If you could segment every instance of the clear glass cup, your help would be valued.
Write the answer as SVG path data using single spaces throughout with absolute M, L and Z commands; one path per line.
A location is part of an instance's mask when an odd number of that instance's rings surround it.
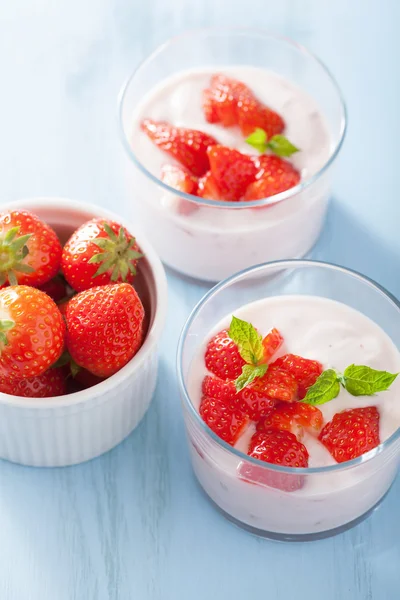
M 330 536 L 350 528 L 364 518 L 378 505 L 389 489 L 396 475 L 400 458 L 400 429 L 375 449 L 351 461 L 318 468 L 290 468 L 265 463 L 247 456 L 223 441 L 204 423 L 191 401 L 188 390 L 188 377 L 192 361 L 210 332 L 222 318 L 248 303 L 271 296 L 298 295 L 319 296 L 339 301 L 365 314 L 382 328 L 400 349 L 400 303 L 379 285 L 354 271 L 326 263 L 304 260 L 290 260 L 260 265 L 241 272 L 222 282 L 208 292 L 192 312 L 182 332 L 178 348 L 177 364 L 178 378 L 193 469 L 200 484 L 213 503 L 228 519 L 258 535 L 281 540 L 311 540 Z M 269 486 L 281 478 L 291 487 L 296 488 L 300 477 L 305 485 L 295 491 L 286 492 Z
M 136 69 L 121 91 L 119 102 L 119 120 L 121 137 L 126 153 L 126 168 L 127 202 L 133 214 L 151 240 L 163 262 L 174 269 L 191 277 L 214 282 L 225 278 L 240 270 L 262 262 L 305 256 L 314 245 L 322 229 L 331 187 L 333 165 L 343 142 L 346 126 L 346 110 L 339 88 L 326 67 L 312 54 L 302 46 L 288 39 L 259 31 L 221 28 L 217 30 L 204 30 L 190 31 L 163 44 Z M 140 156 L 134 148 L 135 115 L 147 94 L 162 81 L 181 72 L 204 68 L 217 72 L 233 66 L 246 66 L 262 68 L 274 72 L 291 81 L 312 97 L 325 119 L 331 140 L 330 155 L 324 165 L 312 176 L 303 180 L 294 188 L 269 198 L 250 202 L 231 202 L 207 200 L 178 192 L 161 181 L 156 173 L 152 172 L 144 156 Z

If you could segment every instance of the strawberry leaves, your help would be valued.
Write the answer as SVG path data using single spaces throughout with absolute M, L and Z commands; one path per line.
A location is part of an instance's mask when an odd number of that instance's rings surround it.
M 245 142 L 257 150 L 262 154 L 269 150 L 276 155 L 282 157 L 289 157 L 300 150 L 284 136 L 279 134 L 273 136 L 268 139 L 267 134 L 262 128 L 256 128 L 254 132 L 247 137 Z
M 128 239 L 125 232 L 124 228 L 120 227 L 117 235 L 107 222 L 103 222 L 103 228 L 108 237 L 100 237 L 91 241 L 102 251 L 94 255 L 88 260 L 89 264 L 99 264 L 100 266 L 94 274 L 93 278 L 101 275 L 111 270 L 111 281 L 115 282 L 119 280 L 126 281 L 129 273 L 136 275 L 135 260 L 140 259 L 143 255 L 135 250 L 136 239 L 132 237 Z
M 332 400 L 338 396 L 341 384 L 352 396 L 370 396 L 382 391 L 386 391 L 397 378 L 398 374 L 393 374 L 386 371 L 379 371 L 363 365 L 353 365 L 348 366 L 342 375 L 333 369 L 328 369 L 321 374 L 313 386 L 308 389 L 307 393 L 302 402 L 313 405 L 318 405 L 323 404 Z
M 17 273 L 31 273 L 35 270 L 30 266 L 22 262 L 30 252 L 26 245 L 32 234 L 28 234 L 17 237 L 20 229 L 19 225 L 9 229 L 5 235 L 0 241 L 0 285 L 2 285 L 8 280 L 11 286 L 18 284 Z

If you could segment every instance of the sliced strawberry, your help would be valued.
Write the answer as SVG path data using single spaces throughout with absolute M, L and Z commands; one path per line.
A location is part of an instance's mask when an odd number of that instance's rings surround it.
M 248 454 L 250 456 L 264 462 L 287 467 L 298 468 L 306 468 L 308 465 L 308 460 L 309 456 L 306 447 L 296 439 L 295 435 L 288 431 L 281 431 L 271 428 L 261 432 L 256 432 L 251 439 Z M 300 489 L 303 485 L 303 476 L 295 473 L 289 474 L 276 472 L 267 468 L 260 468 L 245 462 L 240 466 L 239 473 L 240 477 L 251 482 L 265 485 L 285 491 L 290 492 Z
M 303 433 L 303 428 L 314 433 L 319 432 L 322 427 L 323 421 L 323 417 L 322 413 L 317 407 L 299 402 L 288 403 L 282 402 L 277 404 L 272 412 L 258 423 L 257 428 L 258 431 L 265 431 L 272 428 L 291 431 L 297 438 L 301 438 Z
M 210 170 L 204 176 L 199 179 L 198 184 L 198 196 L 205 199 L 216 200 L 225 200 L 222 196 L 221 192 L 215 179 Z
M 257 180 L 249 185 L 244 196 L 246 201 L 258 200 L 270 197 L 285 191 L 297 185 L 300 180 L 300 173 L 294 168 L 292 164 L 277 156 L 272 155 L 264 155 L 255 160 L 257 171 Z
M 335 460 L 339 463 L 351 460 L 371 450 L 380 444 L 379 427 L 379 420 L 380 416 L 378 410 L 374 405 L 369 407 L 345 410 L 339 413 L 336 413 L 331 421 L 325 425 L 319 436 L 319 439 L 329 451 Z
M 201 416 L 204 421 L 217 435 L 228 443 L 234 445 L 246 426 L 249 420 L 248 416 L 242 413 L 239 409 L 236 403 L 228 400 L 216 399 L 203 396 L 201 402 L 199 411 Z
M 186 170 L 176 165 L 163 165 L 161 172 L 161 180 L 168 185 L 173 188 L 190 195 L 197 195 L 198 180 Z M 179 214 L 185 215 L 189 215 L 197 211 L 199 207 L 194 203 L 181 198 L 179 201 L 177 210 Z
M 279 349 L 283 345 L 284 339 L 280 332 L 275 328 L 274 328 L 264 337 L 263 341 L 264 353 L 264 358 L 265 362 L 269 362 L 272 357 Z
M 289 402 L 294 402 L 297 396 L 297 384 L 293 377 L 289 374 L 278 370 L 272 371 L 268 370 L 262 378 L 256 379 L 248 386 L 243 389 L 240 394 L 241 404 L 241 408 L 247 412 L 252 420 L 257 421 L 271 412 L 278 401 Z M 247 409 L 244 408 L 247 404 Z
M 235 402 L 238 406 L 239 402 L 239 398 L 237 394 L 234 382 L 227 380 L 223 380 L 217 377 L 210 376 L 206 376 L 203 380 L 202 385 L 202 391 L 203 395 L 217 400 L 230 401 Z
M 211 123 L 221 123 L 224 127 L 228 127 L 238 124 L 237 106 L 239 98 L 252 95 L 251 91 L 243 83 L 227 77 L 221 74 L 217 74 L 212 77 L 209 89 L 204 90 L 203 97 L 203 107 L 206 120 Z
M 234 201 L 239 200 L 245 193 L 247 188 L 255 179 L 257 171 L 256 167 L 250 156 L 243 154 L 236 150 L 219 145 L 209 146 L 208 153 L 211 171 L 224 199 L 230 201 Z
M 297 382 L 298 386 L 298 395 L 299 399 L 303 399 L 305 396 L 309 387 L 313 385 L 321 374 L 323 370 L 322 364 L 317 361 L 308 359 L 292 354 L 287 354 L 275 360 L 270 366 L 270 369 L 277 369 L 285 371 L 291 374 Z
M 200 131 L 179 127 L 175 127 L 166 122 L 157 122 L 150 119 L 144 119 L 141 124 L 141 128 L 158 147 L 178 161 L 194 175 L 200 177 L 209 169 L 209 160 L 207 154 L 207 148 L 217 143 L 214 138 Z
M 242 358 L 236 345 L 229 336 L 227 330 L 223 330 L 212 338 L 207 345 L 205 356 L 205 363 L 208 370 L 221 379 L 229 379 L 234 380 L 238 378 L 242 371 L 245 362 Z
M 254 97 L 244 96 L 239 99 L 237 107 L 238 124 L 244 136 L 247 137 L 258 128 L 263 129 L 266 133 L 268 138 L 283 132 L 285 124 L 282 118 L 279 114 L 265 106 Z

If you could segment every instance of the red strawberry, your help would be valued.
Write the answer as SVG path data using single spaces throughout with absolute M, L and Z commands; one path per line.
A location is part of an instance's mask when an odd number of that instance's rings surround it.
M 107 377 L 115 373 L 131 360 L 143 343 L 143 328 L 144 310 L 139 297 L 132 286 L 125 283 L 95 287 L 79 293 L 68 302 L 66 311 L 67 333 L 66 341 L 68 350 L 75 363 L 99 377 Z
M 285 371 L 291 374 L 297 382 L 298 386 L 298 395 L 299 399 L 303 399 L 305 396 L 309 387 L 313 385 L 321 374 L 323 369 L 322 364 L 317 361 L 304 358 L 291 354 L 287 354 L 278 358 L 270 365 L 270 369 L 277 369 Z
M 163 165 L 161 172 L 161 180 L 168 185 L 180 191 L 190 195 L 197 195 L 198 180 L 186 170 L 178 166 L 172 165 Z M 188 201 L 180 198 L 178 206 L 178 214 L 189 215 L 198 210 L 198 206 L 193 202 Z
M 55 232 L 46 224 L 34 215 L 26 211 L 16 210 L 0 214 L 0 286 L 8 283 L 12 285 L 20 284 L 25 285 L 38 286 L 42 285 L 54 277 L 59 270 L 62 248 Z
M 251 439 L 248 454 L 250 456 L 264 462 L 287 467 L 298 468 L 306 468 L 308 465 L 308 452 L 305 446 L 296 439 L 295 435 L 288 431 L 280 431 L 276 429 L 267 429 L 262 432 L 256 432 Z M 239 472 L 241 478 L 248 480 L 253 483 L 259 483 L 289 492 L 297 490 L 301 488 L 303 484 L 303 477 L 297 473 L 289 474 L 276 472 L 265 468 L 259 468 L 248 463 L 243 462 L 240 467 Z
M 252 96 L 252 92 L 243 83 L 227 77 L 221 74 L 217 74 L 212 77 L 209 89 L 204 90 L 203 95 L 203 107 L 206 120 L 211 123 L 220 123 L 225 127 L 236 125 L 238 121 L 237 106 L 239 97 Z
M 15 396 L 37 398 L 43 398 L 59 396 L 66 394 L 66 381 L 62 368 L 50 368 L 41 375 L 19 380 L 1 377 L 0 380 L 0 392 Z
M 264 376 L 255 380 L 247 387 L 242 392 L 243 396 L 251 405 L 254 410 L 258 411 L 257 406 L 266 399 L 285 402 L 294 402 L 297 397 L 297 384 L 292 375 L 282 370 L 277 369 L 273 370 L 269 368 Z M 253 419 L 258 421 L 258 418 Z
M 294 168 L 292 164 L 277 156 L 272 155 L 264 155 L 255 161 L 256 166 L 258 170 L 257 175 L 257 180 L 249 185 L 243 198 L 248 201 L 264 199 L 275 195 L 285 191 L 297 185 L 300 180 L 300 173 Z
M 39 289 L 48 295 L 56 302 L 63 300 L 67 295 L 67 287 L 64 279 L 57 275 L 57 276 L 41 286 Z
M 244 136 L 247 137 L 258 128 L 263 129 L 266 133 L 268 138 L 283 132 L 285 124 L 281 116 L 261 103 L 256 98 L 246 96 L 239 99 L 237 108 L 238 124 Z
M 225 200 L 222 196 L 221 192 L 215 179 L 210 170 L 205 175 L 198 180 L 198 196 L 206 199 L 215 200 Z
M 229 336 L 227 331 L 223 330 L 212 338 L 207 345 L 205 356 L 205 364 L 208 370 L 221 379 L 229 379 L 234 380 L 238 378 L 242 371 L 245 362 L 242 358 L 236 345 Z
M 239 403 L 239 395 L 237 395 L 235 385 L 233 381 L 225 380 L 215 377 L 210 376 L 206 376 L 202 383 L 202 395 L 216 400 L 231 401 Z
M 272 428 L 282 430 L 289 430 L 299 438 L 303 435 L 303 428 L 317 433 L 322 428 L 323 420 L 323 416 L 321 412 L 317 407 L 299 402 L 288 403 L 282 402 L 276 406 L 272 412 L 258 423 L 257 428 L 258 431 L 264 431 Z
M 211 171 L 213 176 L 224 199 L 230 201 L 234 201 L 239 200 L 245 193 L 247 188 L 255 179 L 257 171 L 256 166 L 250 156 L 243 154 L 236 150 L 226 147 L 218 145 L 213 145 L 208 150 Z
M 279 349 L 283 345 L 284 339 L 280 332 L 274 327 L 263 339 L 264 355 L 264 361 L 269 362 L 272 357 Z
M 379 429 L 379 414 L 378 409 L 374 406 L 345 410 L 334 415 L 333 419 L 325 425 L 319 436 L 319 439 L 329 451 L 335 460 L 339 463 L 351 460 L 371 450 L 380 444 Z
M 54 301 L 42 291 L 28 286 L 19 285 L 3 288 L 0 292 L 0 377 L 7 379 L 20 379 L 34 377 L 42 374 L 57 361 L 61 354 L 64 346 L 65 326 L 63 319 Z
M 62 270 L 65 278 L 71 287 L 77 291 L 82 291 L 92 287 L 117 282 L 122 282 L 132 283 L 135 277 L 138 259 L 142 256 L 134 238 L 126 229 L 115 222 L 104 219 L 97 218 L 85 223 L 74 232 L 64 247 L 62 255 Z
M 199 410 L 201 416 L 204 421 L 217 435 L 228 443 L 234 445 L 248 423 L 248 416 L 242 413 L 238 408 L 235 402 L 203 396 Z
M 158 147 L 178 161 L 194 175 L 200 177 L 209 169 L 209 163 L 207 152 L 208 147 L 217 143 L 214 138 L 200 131 L 179 127 L 175 127 L 166 122 L 157 122 L 150 119 L 144 119 L 141 124 L 141 128 Z
M 245 403 L 247 406 L 247 412 L 252 420 L 257 421 L 271 412 L 278 401 L 289 402 L 294 402 L 297 396 L 297 385 L 293 377 L 289 374 L 282 371 L 271 371 L 268 369 L 265 375 L 261 378 L 256 379 L 248 386 L 243 389 L 240 395 L 242 403 L 241 406 L 243 411 Z

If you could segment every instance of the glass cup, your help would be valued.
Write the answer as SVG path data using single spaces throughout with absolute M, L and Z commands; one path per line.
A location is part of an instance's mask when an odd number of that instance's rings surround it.
M 289 39 L 258 31 L 223 29 L 192 31 L 172 39 L 161 46 L 134 71 L 121 91 L 119 102 L 119 121 L 121 138 L 126 151 L 126 181 L 127 201 L 133 216 L 150 238 L 163 262 L 183 274 L 206 281 L 218 281 L 240 270 L 262 262 L 305 256 L 314 245 L 322 229 L 331 187 L 332 167 L 343 142 L 346 126 L 346 111 L 339 88 L 326 67 L 305 48 Z M 140 111 L 146 101 L 146 96 L 162 81 L 179 73 L 209 68 L 213 73 L 240 66 L 262 68 L 276 73 L 290 81 L 312 97 L 324 118 L 330 137 L 330 153 L 325 163 L 313 174 L 291 189 L 266 199 L 249 202 L 240 201 L 234 202 L 206 200 L 174 190 L 159 179 L 159 172 L 152 170 L 151 159 L 159 150 L 150 144 L 145 153 L 139 150 L 135 143 Z
M 318 468 L 291 468 L 266 463 L 252 458 L 224 442 L 204 423 L 193 404 L 188 391 L 188 379 L 192 361 L 216 324 L 228 314 L 234 314 L 242 305 L 271 296 L 303 295 L 324 297 L 341 302 L 361 312 L 378 324 L 400 349 L 400 303 L 379 285 L 354 271 L 326 263 L 303 260 L 290 260 L 260 265 L 241 272 L 217 285 L 197 305 L 188 319 L 180 338 L 177 361 L 178 377 L 189 446 L 193 468 L 198 481 L 214 504 L 228 519 L 258 535 L 275 539 L 292 541 L 318 539 L 339 533 L 353 526 L 368 515 L 381 501 L 389 489 L 396 475 L 400 457 L 400 429 L 373 450 L 351 461 Z M 293 491 L 282 491 L 282 487 Z

